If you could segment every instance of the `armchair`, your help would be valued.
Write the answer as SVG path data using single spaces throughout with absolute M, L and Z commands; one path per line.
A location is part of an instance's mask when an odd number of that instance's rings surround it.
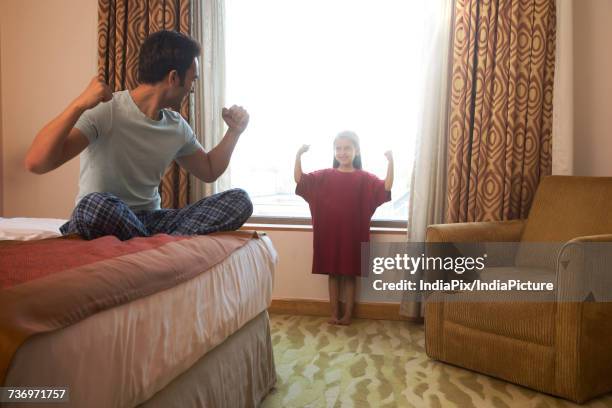
M 481 302 L 452 301 L 450 293 L 434 293 L 425 304 L 425 326 L 426 352 L 431 358 L 479 372 L 580 403 L 612 390 L 612 302 L 592 299 L 564 301 L 561 297 L 574 279 L 582 273 L 585 262 L 593 256 L 586 248 L 586 244 L 612 242 L 612 178 L 551 176 L 543 179 L 539 185 L 528 219 L 514 221 L 461 223 L 430 226 L 427 231 L 427 242 L 479 242 L 558 243 L 560 250 L 539 257 L 540 267 L 550 269 L 556 276 L 556 301 L 540 302 L 515 302 L 511 301 Z M 515 259 L 517 274 L 525 263 L 534 262 L 528 253 L 519 249 Z M 599 266 L 599 273 L 612 273 L 608 259 L 603 259 Z M 612 254 L 604 253 L 597 256 L 611 258 Z

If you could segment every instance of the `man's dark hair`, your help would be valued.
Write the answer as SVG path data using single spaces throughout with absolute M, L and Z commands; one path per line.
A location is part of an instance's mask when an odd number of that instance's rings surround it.
M 163 30 L 151 34 L 146 38 L 140 49 L 139 58 L 138 79 L 140 83 L 154 84 L 160 81 L 172 70 L 177 70 L 182 85 L 184 81 L 186 72 L 191 65 L 195 57 L 199 55 L 201 51 L 200 44 L 187 35 L 174 31 Z

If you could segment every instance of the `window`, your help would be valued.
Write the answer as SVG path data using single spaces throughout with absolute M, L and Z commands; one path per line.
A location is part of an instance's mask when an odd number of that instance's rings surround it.
M 393 201 L 380 207 L 374 216 L 375 220 L 407 220 L 408 187 L 412 169 L 418 89 L 422 75 L 422 67 L 418 60 L 422 45 L 422 0 L 225 0 L 226 105 L 239 104 L 248 110 L 251 117 L 249 127 L 241 139 L 232 158 L 230 173 L 231 186 L 247 188 L 254 203 L 254 216 L 295 217 L 309 217 L 309 210 L 303 199 L 294 194 L 293 168 L 296 150 L 303 144 L 311 144 L 310 151 L 303 156 L 302 164 L 305 172 L 331 167 L 333 156 L 333 137 L 342 130 L 354 130 L 361 139 L 363 169 L 384 178 L 386 173 L 385 150 L 393 150 L 395 161 L 395 180 L 392 193 Z

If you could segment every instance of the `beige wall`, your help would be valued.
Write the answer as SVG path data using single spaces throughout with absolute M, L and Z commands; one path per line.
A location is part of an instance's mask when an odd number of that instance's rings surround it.
M 575 98 L 574 135 L 574 170 L 575 175 L 596 176 L 612 176 L 612 23 L 612 0 L 581 0 L 574 3 L 574 94 Z
M 2 130 L 3 193 L 4 215 L 8 217 L 17 216 L 46 217 L 69 217 L 77 191 L 78 171 L 78 160 L 74 160 L 61 168 L 42 176 L 31 175 L 24 170 L 23 161 L 26 151 L 38 130 L 47 122 L 60 113 L 75 96 L 81 91 L 96 72 L 97 28 L 97 0 L 2 0 L 2 11 L 0 15 L 1 82 Z

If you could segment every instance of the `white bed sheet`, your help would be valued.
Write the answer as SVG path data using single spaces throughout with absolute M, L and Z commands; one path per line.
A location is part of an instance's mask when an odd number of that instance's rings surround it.
M 43 218 L 4 218 L 0 217 L 0 240 L 30 240 L 50 238 L 61 236 L 59 228 L 67 221 L 63 219 Z
M 62 406 L 79 407 L 132 407 L 145 401 L 190 367 L 200 358 L 268 307 L 271 300 L 273 277 L 277 254 L 268 237 L 262 235 L 261 239 L 254 239 L 233 253 L 221 263 L 195 278 L 178 286 L 92 316 L 76 324 L 58 331 L 33 337 L 20 347 L 8 372 L 5 386 L 70 386 L 70 403 Z

